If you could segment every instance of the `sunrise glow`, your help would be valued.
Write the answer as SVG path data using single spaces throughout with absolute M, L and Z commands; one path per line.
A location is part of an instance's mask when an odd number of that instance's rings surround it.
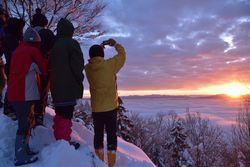
M 207 87 L 203 87 L 196 89 L 188 90 L 190 89 L 171 89 L 151 90 L 152 89 L 144 90 L 119 90 L 118 92 L 119 96 L 133 96 L 137 95 L 141 96 L 154 95 L 177 95 L 175 96 L 182 95 L 214 95 L 223 94 L 233 98 L 237 98 L 243 95 L 250 94 L 250 86 L 248 85 L 243 84 L 239 82 L 230 82 L 228 83 L 227 83 L 219 85 L 215 85 Z M 89 90 L 85 90 L 87 91 L 84 91 L 84 97 L 90 97 L 90 95 Z
M 249 91 L 247 87 L 246 86 L 239 83 L 233 83 L 226 85 L 222 87 L 222 90 L 225 92 L 223 93 L 232 97 L 236 98 L 248 93 Z

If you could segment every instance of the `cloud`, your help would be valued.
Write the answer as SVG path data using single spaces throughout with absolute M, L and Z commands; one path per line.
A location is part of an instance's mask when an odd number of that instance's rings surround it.
M 182 0 L 171 1 L 153 0 L 139 0 L 135 1 L 129 0 L 124 1 L 120 0 L 109 0 L 103 14 L 100 18 L 107 33 L 103 36 L 98 38 L 95 42 L 100 42 L 105 39 L 112 37 L 125 46 L 127 54 L 127 61 L 125 66 L 119 74 L 118 84 L 120 89 L 134 90 L 143 89 L 198 89 L 198 88 L 239 79 L 239 76 L 244 76 L 246 80 L 250 80 L 249 69 L 248 70 L 250 47 L 250 2 L 245 0 L 212 0 L 208 1 L 192 0 L 188 1 Z M 113 55 L 109 50 L 106 54 Z

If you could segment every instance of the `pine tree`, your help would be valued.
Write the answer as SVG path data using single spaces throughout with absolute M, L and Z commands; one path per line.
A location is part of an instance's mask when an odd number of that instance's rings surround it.
M 128 111 L 123 105 L 123 103 L 120 97 L 119 96 L 118 102 L 119 100 L 119 104 L 117 112 L 117 124 L 118 128 L 117 132 L 118 136 L 122 137 L 124 140 L 132 143 L 136 140 L 134 138 L 131 134 L 131 131 L 134 126 L 133 122 L 132 122 L 127 115 Z
M 154 163 L 157 167 L 166 167 L 165 163 L 164 165 L 164 160 L 162 154 L 161 156 L 162 151 L 158 148 L 160 147 L 152 147 L 153 151 L 152 149 L 153 154 L 150 156 L 153 158 L 151 158 Z
M 249 96 L 245 96 L 247 97 L 244 97 L 242 105 L 240 111 L 238 112 L 238 116 L 236 122 L 237 124 L 233 126 L 232 135 L 232 143 L 234 151 L 237 152 L 238 156 L 237 155 L 238 163 L 243 165 L 244 166 L 249 167 L 250 165 L 250 98 Z
M 173 163 L 175 167 L 180 167 L 187 164 L 186 160 L 184 156 L 184 152 L 187 147 L 188 149 L 188 146 L 185 140 L 186 140 L 187 136 L 184 132 L 184 128 L 181 121 L 179 119 L 175 124 L 173 128 L 171 129 L 170 134 L 172 137 L 172 141 L 168 144 L 167 148 L 171 151 L 172 155 Z
M 77 99 L 77 103 L 74 109 L 75 109 L 74 111 L 73 120 L 79 122 L 81 122 L 84 126 L 93 131 L 93 126 L 91 112 L 91 108 L 88 101 L 86 100 L 84 101 L 83 99 L 79 99 L 78 101 Z

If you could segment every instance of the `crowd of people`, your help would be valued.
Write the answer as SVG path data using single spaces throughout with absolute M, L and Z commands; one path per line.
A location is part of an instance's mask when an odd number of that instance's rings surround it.
M 117 113 L 118 101 L 116 75 L 125 63 L 126 55 L 124 48 L 113 39 L 106 40 L 101 44 L 97 44 L 90 47 L 89 52 L 89 62 L 85 65 L 82 51 L 80 45 L 76 40 L 72 38 L 75 30 L 73 24 L 65 18 L 61 18 L 56 27 L 56 36 L 52 31 L 47 28 L 48 21 L 46 17 L 38 7 L 35 11 L 31 23 L 27 23 L 21 18 L 10 17 L 5 10 L 1 8 L 0 13 L 0 94 L 3 94 L 3 89 L 7 86 L 6 94 L 1 99 L 0 107 L 3 107 L 3 114 L 18 122 L 18 128 L 16 134 L 14 164 L 18 166 L 34 162 L 38 160 L 38 152 L 32 151 L 29 145 L 29 139 L 32 128 L 45 125 L 43 119 L 47 102 L 48 92 L 51 92 L 56 114 L 53 121 L 54 136 L 56 140 L 65 140 L 76 149 L 80 148 L 80 143 L 71 140 L 71 134 L 72 120 L 76 100 L 82 98 L 83 94 L 83 81 L 84 77 L 83 72 L 85 70 L 90 87 L 92 113 L 94 128 L 94 147 L 96 155 L 104 162 L 104 132 L 106 129 L 107 137 L 107 152 L 108 166 L 113 167 L 116 161 L 117 139 Z M 118 54 L 109 59 L 105 59 L 104 50 L 106 44 L 116 49 Z

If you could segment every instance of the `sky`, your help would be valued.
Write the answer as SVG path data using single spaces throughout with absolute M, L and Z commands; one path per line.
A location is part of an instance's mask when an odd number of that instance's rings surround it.
M 109 38 L 113 38 L 124 46 L 127 54 L 127 59 L 125 65 L 118 75 L 118 87 L 122 94 L 210 94 L 224 93 L 225 85 L 236 84 L 244 85 L 245 89 L 240 91 L 248 92 L 250 83 L 250 0 L 207 0 L 205 1 L 197 0 L 104 0 L 102 1 L 107 5 L 99 18 L 104 30 L 108 32 L 104 35 L 95 39 L 97 43 Z M 105 50 L 107 57 L 111 56 L 115 53 L 111 47 Z M 85 61 L 89 56 L 85 54 Z

